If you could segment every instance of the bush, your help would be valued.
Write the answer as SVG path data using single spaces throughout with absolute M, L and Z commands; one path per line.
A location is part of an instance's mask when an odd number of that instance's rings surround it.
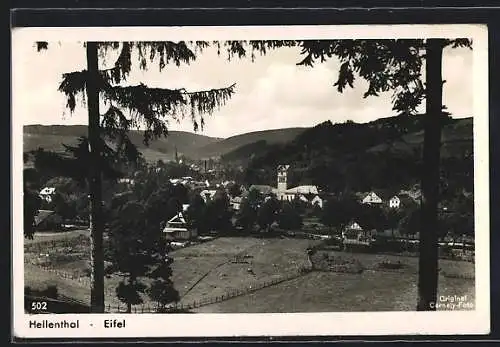
M 53 285 L 50 285 L 43 289 L 34 289 L 28 286 L 24 286 L 24 294 L 27 296 L 48 297 L 47 298 L 57 299 L 58 297 L 58 291 L 57 286 Z
M 383 261 L 378 264 L 379 269 L 380 268 L 385 269 L 400 269 L 404 267 L 404 264 L 399 261 L 395 262 L 387 261 Z

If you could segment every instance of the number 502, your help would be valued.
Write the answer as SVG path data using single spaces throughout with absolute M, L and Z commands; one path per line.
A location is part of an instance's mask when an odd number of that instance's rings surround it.
M 35 311 L 46 310 L 47 310 L 47 302 L 39 302 L 35 301 L 31 303 L 31 309 Z

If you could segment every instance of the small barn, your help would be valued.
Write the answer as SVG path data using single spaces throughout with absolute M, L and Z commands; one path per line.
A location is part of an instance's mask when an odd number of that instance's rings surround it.
M 369 204 L 367 205 L 376 204 L 381 204 L 383 201 L 380 196 L 376 193 L 372 191 L 367 194 L 364 197 L 361 202 L 363 203 L 361 204 Z
M 37 214 L 34 219 L 35 219 L 35 229 L 41 231 L 57 231 L 62 229 L 62 217 L 54 211 L 48 210 L 39 210 Z
M 364 230 L 357 222 L 353 222 L 348 225 L 342 235 L 344 245 L 353 245 L 368 246 L 371 244 L 373 236 L 376 231 L 370 230 Z
M 392 208 L 396 209 L 400 208 L 401 203 L 401 199 L 396 195 L 389 200 L 389 207 Z
M 44 200 L 48 202 L 48 203 L 52 202 L 53 198 L 56 193 L 56 189 L 53 187 L 44 187 L 39 193 L 39 197 Z
M 311 204 L 314 206 L 316 205 L 320 207 L 321 208 L 323 208 L 323 199 L 320 198 L 319 195 L 317 195 L 311 200 Z
M 242 197 L 235 197 L 231 199 L 230 198 L 230 202 L 231 208 L 235 211 L 239 211 L 241 206 L 242 200 L 243 200 Z
M 170 241 L 188 240 L 197 237 L 197 231 L 195 228 L 191 228 L 188 224 L 181 211 L 175 216 L 168 221 L 163 231 L 166 239 Z

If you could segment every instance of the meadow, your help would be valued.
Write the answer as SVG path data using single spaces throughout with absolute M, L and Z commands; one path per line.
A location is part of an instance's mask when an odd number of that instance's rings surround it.
M 352 253 L 329 251 L 330 256 L 357 259 L 366 270 L 359 274 L 313 271 L 293 278 L 289 276 L 310 265 L 306 250 L 317 245 L 321 241 L 301 239 L 241 237 L 221 237 L 213 240 L 173 251 L 170 255 L 174 258 L 172 280 L 181 297 L 181 303 L 189 304 L 195 301 L 204 301 L 236 291 L 248 290 L 257 285 L 287 278 L 292 279 L 220 302 L 195 308 L 194 312 L 299 312 L 334 311 L 376 311 L 415 310 L 418 258 L 391 255 Z M 87 272 L 88 266 L 88 236 L 82 230 L 59 235 L 39 236 L 25 244 L 25 286 L 40 290 L 50 285 L 56 285 L 60 294 L 83 302 L 89 302 L 90 292 L 90 283 Z M 474 301 L 474 264 L 462 261 L 440 260 L 439 295 L 468 295 Z M 115 294 L 115 289 L 121 279 L 114 275 L 105 279 L 106 294 L 106 305 L 116 306 L 120 304 Z M 376 267 L 382 261 L 398 261 L 406 266 L 399 271 L 384 271 Z M 152 307 L 153 303 L 144 295 L 144 305 Z

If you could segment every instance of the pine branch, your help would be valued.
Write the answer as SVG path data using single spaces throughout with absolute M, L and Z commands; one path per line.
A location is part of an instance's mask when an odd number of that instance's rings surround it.
M 204 125 L 204 115 L 210 115 L 217 109 L 224 105 L 234 92 L 235 84 L 224 88 L 193 92 L 189 92 L 184 89 L 171 90 L 173 89 L 150 88 L 143 84 L 123 87 L 117 86 L 110 86 L 103 93 L 106 99 L 116 103 L 119 107 L 129 110 L 133 117 L 136 123 L 145 125 L 146 129 L 144 133 L 144 141 L 146 145 L 152 139 L 168 135 L 168 119 L 165 118 L 169 116 L 174 120 L 178 121 L 182 118 L 189 112 L 192 120 L 195 132 Z

